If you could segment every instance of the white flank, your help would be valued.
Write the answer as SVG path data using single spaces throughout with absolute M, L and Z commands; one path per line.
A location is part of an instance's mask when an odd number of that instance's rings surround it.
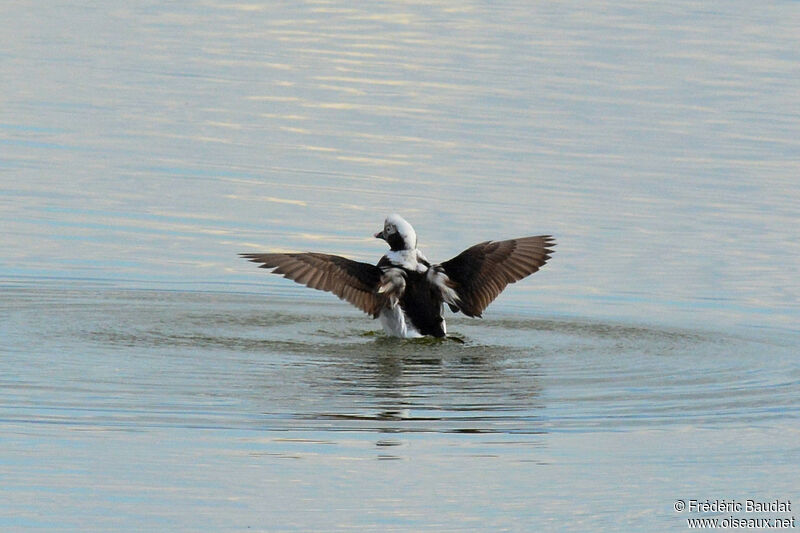
M 405 338 L 417 338 L 422 336 L 413 326 L 407 318 L 404 312 L 400 306 L 395 306 L 390 308 L 385 308 L 380 312 L 379 319 L 384 330 L 390 336 Z

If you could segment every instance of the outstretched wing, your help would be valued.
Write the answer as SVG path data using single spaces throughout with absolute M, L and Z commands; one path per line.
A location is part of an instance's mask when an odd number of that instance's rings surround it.
M 535 272 L 546 263 L 553 251 L 551 247 L 556 245 L 552 236 L 546 235 L 520 238 L 502 241 L 488 241 L 472 246 L 457 256 L 441 264 L 450 280 L 456 283 L 455 290 L 459 298 L 458 307 L 465 315 L 479 317 L 483 311 L 502 291 L 510 283 L 515 282 Z
M 376 317 L 385 303 L 385 296 L 377 293 L 382 271 L 376 266 L 333 255 L 317 253 L 243 253 L 240 256 L 256 263 L 261 263 L 260 268 L 273 269 L 273 273 L 280 274 L 287 278 L 312 288 L 331 292 L 369 314 Z

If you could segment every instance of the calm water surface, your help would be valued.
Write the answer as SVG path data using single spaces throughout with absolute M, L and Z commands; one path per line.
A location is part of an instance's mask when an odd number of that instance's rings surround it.
M 799 3 L 701 3 L 405 3 L 135 3 L 16 2 L 0 8 L 0 490 L 0 526 L 4 530 L 322 531 L 687 530 L 686 514 L 673 510 L 677 499 L 800 500 L 800 362 L 800 186 L 800 55 L 796 39 Z M 414 223 L 427 257 L 441 261 L 482 240 L 552 232 L 560 243 L 550 265 L 502 294 L 480 321 L 448 316 L 449 327 L 464 343 L 387 339 L 369 318 L 328 295 L 303 289 L 236 258 L 237 251 L 317 250 L 375 262 L 385 250 L 371 237 L 392 210 Z

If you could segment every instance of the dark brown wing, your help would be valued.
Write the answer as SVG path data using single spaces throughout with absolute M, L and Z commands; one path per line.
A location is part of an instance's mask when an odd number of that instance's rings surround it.
M 449 278 L 457 284 L 455 289 L 460 301 L 459 308 L 465 315 L 480 317 L 483 311 L 502 291 L 510 283 L 515 282 L 537 271 L 550 257 L 553 252 L 550 248 L 556 244 L 551 235 L 520 238 L 502 241 L 488 241 L 472 246 L 457 256 L 441 264 Z
M 366 263 L 354 261 L 343 257 L 319 253 L 241 253 L 240 256 L 256 263 L 261 263 L 260 268 L 274 269 L 272 273 L 281 274 L 287 278 L 312 288 L 331 292 L 376 318 L 385 302 L 385 297 L 376 293 L 382 271 L 376 266 Z

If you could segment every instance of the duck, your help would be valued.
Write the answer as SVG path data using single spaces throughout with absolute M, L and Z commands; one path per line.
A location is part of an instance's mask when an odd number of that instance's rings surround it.
M 540 235 L 496 241 L 487 241 L 471 246 L 449 260 L 439 263 L 430 262 L 418 247 L 417 235 L 412 225 L 397 213 L 385 217 L 383 228 L 374 234 L 375 238 L 385 241 L 390 249 L 374 264 L 354 260 L 341 256 L 315 252 L 281 253 L 242 253 L 238 255 L 265 269 L 310 288 L 330 292 L 378 320 L 387 335 L 401 338 L 446 337 L 447 329 L 443 312 L 446 304 L 452 312 L 479 318 L 490 303 L 510 284 L 524 279 L 544 266 L 554 253 L 555 240 L 552 235 Z

